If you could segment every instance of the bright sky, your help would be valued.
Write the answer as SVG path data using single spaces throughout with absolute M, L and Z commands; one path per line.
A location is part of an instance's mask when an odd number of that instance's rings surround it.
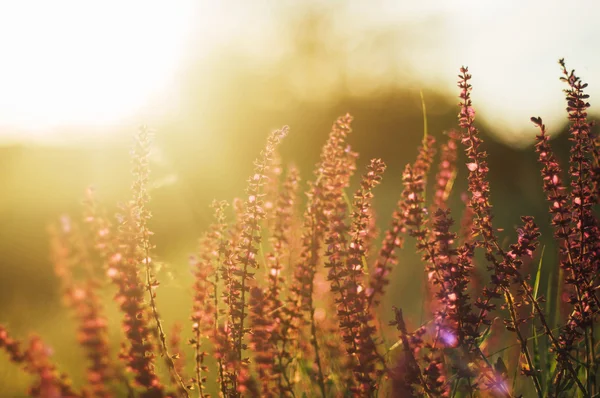
M 149 98 L 167 88 L 182 59 L 195 17 L 193 0 L 162 1 L 146 0 L 105 0 L 101 1 L 61 0 L 47 1 L 20 0 L 0 2 L 0 53 L 2 57 L 0 64 L 0 129 L 6 134 L 42 135 L 56 127 L 67 125 L 93 125 L 97 127 L 111 124 L 139 110 Z
M 376 7 L 366 2 L 351 2 L 350 14 L 363 25 L 373 27 L 400 26 L 404 23 L 413 23 L 416 27 L 414 36 L 406 38 L 398 46 L 404 46 L 414 38 L 417 44 L 410 52 L 401 52 L 402 61 L 408 61 L 415 76 L 412 85 L 426 84 L 455 93 L 458 70 L 461 65 L 467 65 L 473 76 L 472 83 L 474 87 L 472 97 L 479 115 L 499 127 L 504 140 L 517 143 L 525 135 L 531 136 L 536 133 L 528 119 L 532 116 L 541 116 L 551 130 L 560 128 L 565 119 L 564 83 L 559 81 L 560 71 L 557 61 L 564 56 L 569 68 L 573 68 L 589 85 L 588 92 L 591 96 L 592 113 L 600 114 L 600 87 L 600 24 L 597 19 L 600 14 L 600 3 L 592 0 L 567 2 L 552 0 L 451 0 L 400 1 L 396 0 L 379 0 Z
M 105 0 L 101 1 L 47 0 L 0 1 L 0 136 L 43 138 L 64 126 L 88 126 L 90 131 L 98 131 L 144 112 L 149 103 L 167 97 L 191 47 L 197 52 L 233 43 L 259 58 L 272 59 L 284 51 L 275 46 L 281 9 L 298 5 L 293 1 L 235 0 L 224 2 L 213 0 Z M 595 99 L 600 97 L 600 54 L 598 50 L 600 5 L 592 0 L 566 3 L 557 1 L 427 0 L 423 1 L 391 0 L 321 2 L 312 0 L 331 9 L 340 6 L 336 27 L 360 37 L 365 32 L 382 27 L 417 26 L 414 39 L 419 45 L 408 52 L 397 51 L 402 63 L 411 65 L 418 85 L 429 85 L 456 92 L 456 75 L 460 65 L 468 65 L 473 75 L 473 98 L 480 115 L 504 128 L 504 139 L 515 140 L 524 132 L 534 134 L 529 123 L 530 115 L 542 116 L 551 128 L 564 118 L 564 103 L 556 60 L 562 56 L 588 82 L 593 111 Z M 369 74 L 369 58 L 361 56 L 362 68 Z M 412 37 L 402 37 L 397 46 L 412 41 Z
M 559 58 L 564 57 L 569 68 L 574 68 L 580 77 L 589 84 L 588 92 L 591 96 L 592 113 L 600 114 L 600 25 L 597 18 L 600 13 L 600 3 L 592 1 L 491 1 L 444 1 L 448 8 L 443 13 L 445 22 L 438 34 L 443 45 L 432 51 L 415 54 L 414 63 L 420 65 L 419 75 L 425 80 L 446 85 L 454 90 L 457 67 L 467 64 L 473 76 L 473 99 L 480 113 L 486 120 L 504 128 L 507 141 L 518 140 L 522 133 L 535 134 L 529 121 L 530 116 L 541 116 L 548 125 L 551 131 L 560 127 L 566 116 L 563 89 L 566 85 L 559 81 L 560 69 L 557 63 Z

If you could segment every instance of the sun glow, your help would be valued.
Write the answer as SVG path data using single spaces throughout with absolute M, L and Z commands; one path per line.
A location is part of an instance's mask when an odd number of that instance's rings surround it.
M 41 134 L 64 126 L 100 126 L 113 124 L 136 113 L 151 99 L 166 90 L 175 77 L 191 32 L 195 6 L 193 0 L 161 1 L 115 0 L 92 1 L 60 0 L 51 2 L 27 0 L 0 2 L 0 51 L 2 58 L 0 65 L 0 128 L 4 134 L 14 131 L 18 134 Z

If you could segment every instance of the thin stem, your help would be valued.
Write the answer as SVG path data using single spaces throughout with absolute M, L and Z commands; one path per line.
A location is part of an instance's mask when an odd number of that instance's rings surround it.
M 521 351 L 525 356 L 528 367 L 528 371 L 530 375 L 533 380 L 536 391 L 539 398 L 543 397 L 542 387 L 539 381 L 537 374 L 537 370 L 534 365 L 527 345 L 527 341 L 521 334 L 518 322 L 518 316 L 517 316 L 513 300 L 510 292 L 505 288 L 505 298 L 508 305 L 509 310 L 511 318 L 515 332 L 520 343 L 520 347 Z
M 311 315 L 310 313 L 311 319 L 311 341 L 314 347 L 315 351 L 315 360 L 317 364 L 318 372 L 318 381 L 320 390 L 323 397 L 326 397 L 326 393 L 323 372 L 321 363 L 319 346 L 316 335 L 317 331 L 315 322 L 314 317 L 315 310 L 312 304 L 312 294 L 311 297 Z
M 195 364 L 196 384 L 198 389 L 199 397 L 204 398 L 203 390 L 201 382 L 201 358 L 202 354 L 200 351 L 200 346 L 199 342 L 201 337 L 199 328 L 195 328 L 195 343 L 194 347 L 195 351 Z
M 182 392 L 185 397 L 189 398 L 189 394 L 186 386 L 182 378 L 177 371 L 174 362 L 170 353 L 169 353 L 166 341 L 166 335 L 158 313 L 154 294 L 152 290 L 152 281 L 149 252 L 149 245 L 147 241 L 147 231 L 143 230 L 144 238 L 144 243 L 143 241 L 145 255 L 146 287 L 149 294 L 149 298 L 153 316 L 156 323 L 160 344 L 161 350 L 167 364 Z
M 316 238 L 316 225 L 315 212 L 312 212 L 311 221 L 311 263 L 309 266 L 313 273 L 312 277 L 310 278 L 309 295 L 309 310 L 311 334 L 311 342 L 315 351 L 315 359 L 317 366 L 317 379 L 322 396 L 324 398 L 326 397 L 326 391 L 318 341 L 317 336 L 317 329 L 314 314 L 315 314 L 315 310 L 313 298 L 314 290 L 314 271 L 317 265 L 316 260 L 318 255 L 316 252 L 317 245 Z

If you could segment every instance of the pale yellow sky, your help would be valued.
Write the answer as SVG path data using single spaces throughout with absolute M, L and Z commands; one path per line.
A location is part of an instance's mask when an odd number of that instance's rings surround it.
M 154 1 L 126 0 L 80 1 L 74 0 L 38 1 L 0 1 L 0 52 L 2 56 L 0 67 L 0 132 L 35 136 L 47 134 L 50 129 L 66 125 L 109 125 L 138 111 L 149 98 L 167 90 L 182 59 L 193 27 L 195 15 L 193 1 Z
M 306 6 L 307 2 L 281 1 L 108 0 L 100 1 L 56 0 L 52 1 L 0 1 L 0 138 L 21 141 L 48 142 L 64 128 L 76 127 L 91 134 L 103 134 L 118 126 L 155 121 L 177 113 L 176 89 L 187 61 L 207 61 L 222 48 L 234 48 L 256 61 L 254 67 L 274 62 L 287 52 L 280 38 L 282 15 L 290 15 Z M 312 1 L 312 5 L 332 14 L 331 29 L 343 39 L 346 72 L 357 77 L 355 90 L 367 90 L 375 80 L 384 85 L 388 78 L 413 87 L 436 87 L 454 94 L 457 70 L 462 65 L 468 65 L 474 76 L 474 99 L 479 112 L 486 120 L 503 127 L 503 139 L 516 140 L 522 133 L 533 134 L 528 120 L 531 115 L 541 115 L 552 126 L 564 118 L 564 103 L 556 60 L 562 56 L 589 84 L 593 111 L 595 98 L 600 98 L 599 7 L 596 2 L 444 0 Z M 376 32 L 398 29 L 404 34 L 385 45 L 385 52 L 371 50 L 369 46 Z M 393 70 L 399 64 L 408 65 L 409 70 Z M 212 76 L 203 76 L 208 83 Z

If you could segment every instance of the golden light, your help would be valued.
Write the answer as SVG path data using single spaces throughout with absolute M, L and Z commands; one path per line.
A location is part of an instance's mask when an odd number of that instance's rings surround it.
M 31 134 L 39 136 L 59 127 L 70 126 L 103 126 L 113 124 L 139 110 L 147 101 L 165 91 L 174 79 L 193 26 L 195 7 L 193 0 L 161 1 L 117 0 L 91 1 L 59 0 L 50 2 L 42 1 L 8 1 L 0 3 L 0 51 L 2 58 L 0 65 L 0 129 L 4 134 Z

